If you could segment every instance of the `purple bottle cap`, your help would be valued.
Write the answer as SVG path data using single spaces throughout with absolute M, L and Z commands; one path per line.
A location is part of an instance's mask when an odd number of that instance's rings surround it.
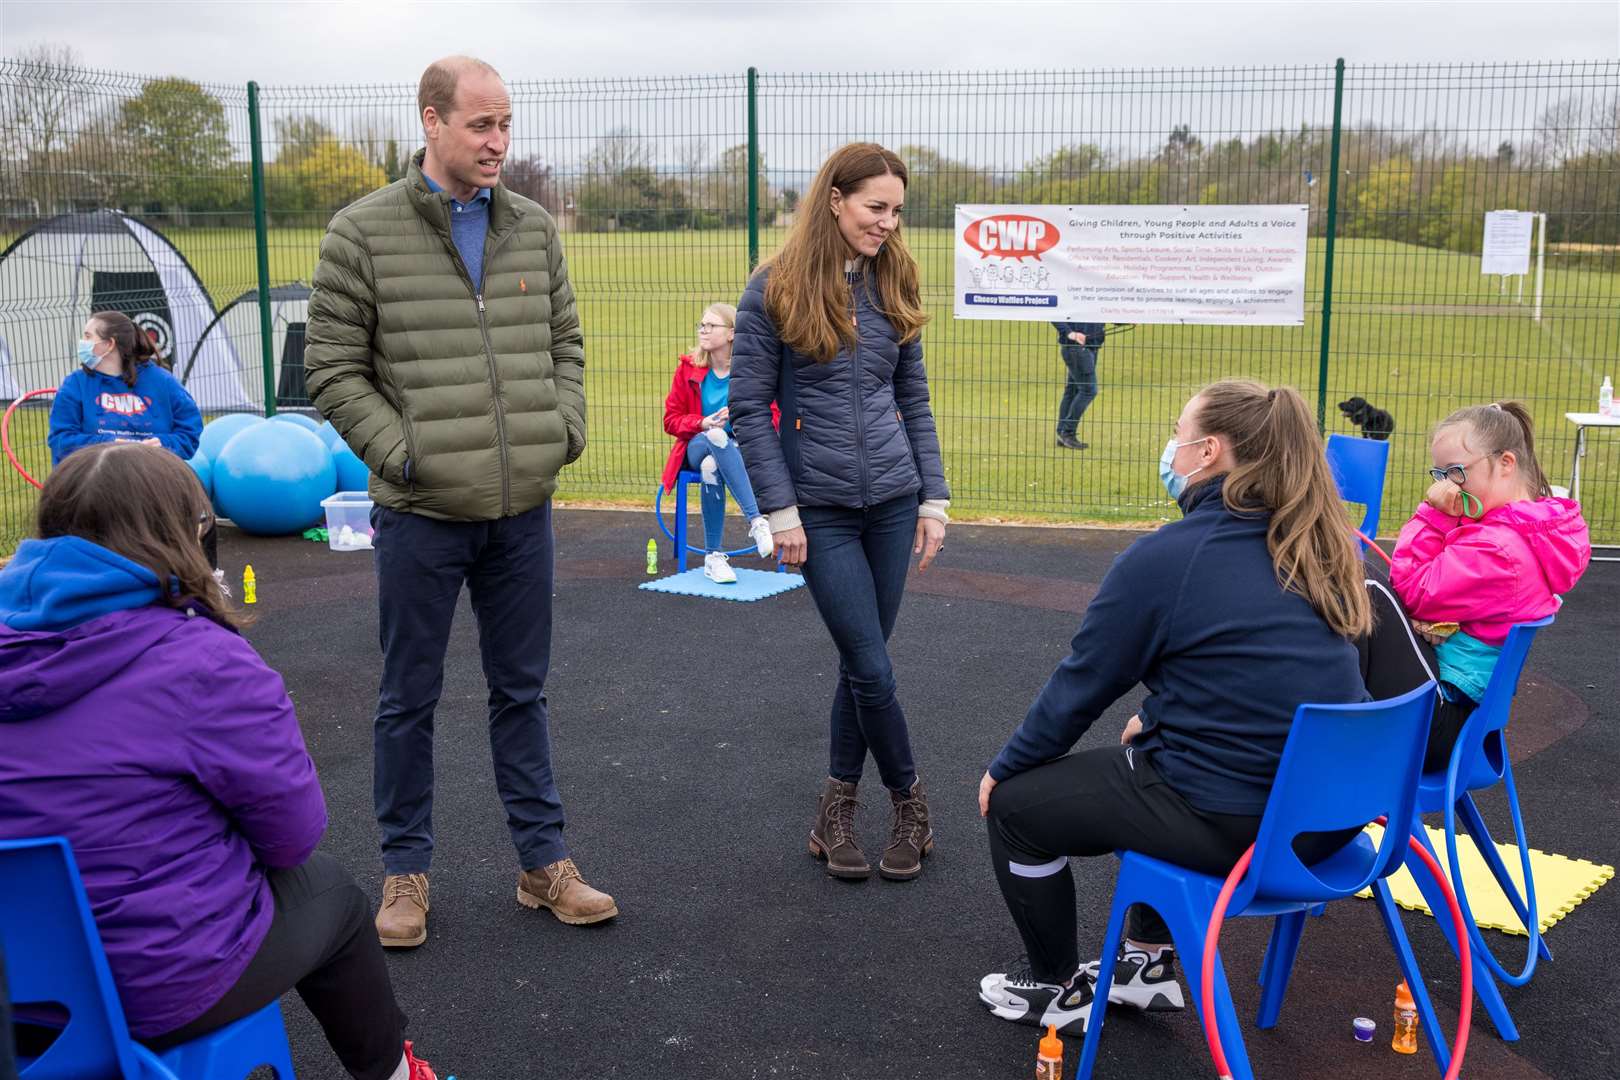
M 1372 1042 L 1377 1026 L 1373 1020 L 1363 1017 L 1353 1019 L 1353 1029 L 1355 1040 L 1362 1042 Z

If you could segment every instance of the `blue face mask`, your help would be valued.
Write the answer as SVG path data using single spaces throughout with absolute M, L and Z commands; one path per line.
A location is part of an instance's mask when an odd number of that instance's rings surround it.
M 1179 501 L 1192 477 L 1203 470 L 1202 466 L 1185 475 L 1176 473 L 1173 466 L 1173 458 L 1180 447 L 1205 441 L 1208 437 L 1182 442 L 1178 442 L 1172 437 L 1167 443 L 1159 462 L 1159 470 L 1161 481 L 1172 499 Z
M 77 345 L 77 357 L 82 366 L 87 370 L 94 369 L 104 357 L 97 355 L 94 350 L 94 343 L 81 339 Z

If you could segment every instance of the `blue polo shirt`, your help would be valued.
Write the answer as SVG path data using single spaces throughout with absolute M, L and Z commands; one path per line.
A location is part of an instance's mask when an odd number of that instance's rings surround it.
M 475 292 L 482 293 L 483 252 L 489 225 L 489 210 L 491 203 L 491 189 L 480 188 L 472 200 L 466 203 L 450 199 L 452 238 L 471 279 Z M 423 178 L 430 191 L 440 192 L 444 189 L 424 172 Z

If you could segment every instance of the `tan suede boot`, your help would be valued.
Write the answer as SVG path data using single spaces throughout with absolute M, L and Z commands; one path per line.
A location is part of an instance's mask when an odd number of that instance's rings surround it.
M 571 858 L 566 858 L 536 870 L 520 872 L 517 888 L 517 900 L 523 905 L 532 909 L 548 908 L 560 921 L 572 925 L 594 924 L 616 917 L 619 912 L 613 897 L 587 885 Z
M 382 905 L 376 917 L 375 924 L 381 945 L 390 948 L 413 947 L 423 943 L 427 935 L 427 917 L 429 909 L 428 879 L 425 873 L 385 876 Z
M 861 880 L 870 876 L 870 866 L 855 837 L 855 815 L 859 804 L 856 798 L 857 785 L 828 777 L 818 803 L 817 814 L 810 833 L 809 850 L 812 855 L 826 860 L 828 875 L 847 880 Z
M 922 868 L 922 859 L 932 851 L 934 842 L 929 820 L 929 812 L 921 782 L 917 780 L 907 792 L 890 791 L 893 808 L 891 839 L 880 860 L 879 871 L 884 878 L 897 881 L 910 880 L 918 876 Z

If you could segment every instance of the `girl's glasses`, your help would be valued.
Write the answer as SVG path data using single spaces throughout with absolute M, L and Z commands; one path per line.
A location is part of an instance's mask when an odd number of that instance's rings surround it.
M 726 324 L 722 324 L 703 322 L 696 325 L 696 332 L 701 333 L 707 331 L 716 331 L 729 328 Z
M 1460 487 L 1466 483 L 1467 477 L 1466 469 L 1489 457 L 1489 454 L 1485 454 L 1465 464 L 1455 464 L 1440 468 L 1432 468 L 1428 470 L 1429 475 L 1436 481 L 1449 480 Z

